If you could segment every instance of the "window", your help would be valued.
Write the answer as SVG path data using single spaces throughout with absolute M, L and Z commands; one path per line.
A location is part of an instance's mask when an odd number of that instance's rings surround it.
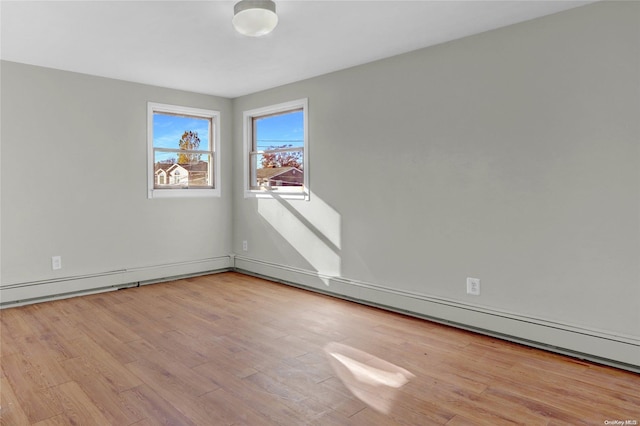
M 154 103 L 148 103 L 148 198 L 163 197 L 220 196 L 219 140 L 219 112 L 215 111 Z
M 283 198 L 300 199 L 309 199 L 308 166 L 307 98 L 244 112 L 245 172 L 245 196 L 272 198 L 278 196 Z

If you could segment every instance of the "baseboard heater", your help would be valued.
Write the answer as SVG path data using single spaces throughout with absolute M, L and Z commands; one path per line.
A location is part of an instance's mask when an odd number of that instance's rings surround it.
M 116 270 L 91 274 L 62 277 L 53 279 L 9 284 L 0 287 L 0 308 L 5 308 L 96 293 L 111 291 L 159 282 L 179 279 L 194 276 L 227 271 L 232 270 L 232 263 L 230 255 L 221 257 L 198 260 Z

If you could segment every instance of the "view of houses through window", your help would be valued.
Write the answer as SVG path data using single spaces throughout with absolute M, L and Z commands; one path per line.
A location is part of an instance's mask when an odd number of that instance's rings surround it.
M 149 102 L 147 106 L 148 163 L 148 184 L 149 198 L 164 197 L 220 197 L 220 170 L 218 157 L 220 138 L 219 111 Z
M 159 104 L 150 104 L 149 118 L 150 146 L 150 162 L 152 169 L 150 179 L 150 196 L 169 195 L 179 195 L 176 190 L 188 190 L 189 195 L 200 190 L 214 190 L 218 186 L 215 178 L 216 134 L 215 129 L 218 113 L 213 111 Z M 216 195 L 208 191 L 199 195 Z
M 200 187 L 208 188 L 213 187 L 210 170 L 212 153 L 210 147 L 210 136 L 211 118 L 193 117 L 155 112 L 154 117 L 154 187 L 159 188 L 177 188 Z
M 264 115 L 252 117 L 253 137 L 250 161 L 252 166 L 251 189 L 276 189 L 280 187 L 288 187 L 287 189 L 303 188 L 304 184 L 304 108 L 296 108 L 290 110 Z

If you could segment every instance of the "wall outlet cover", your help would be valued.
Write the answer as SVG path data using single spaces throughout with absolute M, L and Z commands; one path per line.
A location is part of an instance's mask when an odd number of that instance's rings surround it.
M 479 296 L 477 295 L 480 295 L 480 279 L 476 278 L 470 278 L 468 277 L 466 282 L 467 290 L 467 294 Z
M 52 269 L 54 270 L 58 270 L 62 268 L 62 265 L 61 256 L 53 256 L 51 259 L 52 265 Z

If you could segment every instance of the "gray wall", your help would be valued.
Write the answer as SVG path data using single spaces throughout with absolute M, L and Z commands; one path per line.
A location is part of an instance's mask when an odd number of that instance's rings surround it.
M 393 295 L 415 295 L 556 326 L 604 336 L 624 336 L 626 343 L 640 344 L 640 54 L 640 4 L 633 2 L 603 2 L 240 98 L 234 101 L 234 217 L 234 249 L 245 268 L 286 278 L 318 275 L 318 280 L 302 278 L 318 288 L 358 298 L 365 288 L 375 288 L 387 293 L 375 302 L 412 310 L 405 302 L 392 302 Z M 311 202 L 256 200 L 242 197 L 241 111 L 303 97 L 309 97 L 310 171 Z M 466 276 L 482 279 L 482 294 L 478 297 L 466 295 Z M 242 240 L 248 240 L 249 251 L 242 252 Z
M 228 255 L 230 251 L 231 170 L 227 167 L 223 170 L 222 199 L 147 199 L 147 101 L 221 110 L 222 132 L 222 163 L 229 162 L 231 157 L 231 100 L 2 61 L 2 154 L 1 159 L 2 189 L 2 286 L 7 286 L 126 270 L 145 269 L 136 279 L 158 278 L 166 265 L 188 263 Z M 51 270 L 52 255 L 62 255 L 63 269 L 56 271 Z

